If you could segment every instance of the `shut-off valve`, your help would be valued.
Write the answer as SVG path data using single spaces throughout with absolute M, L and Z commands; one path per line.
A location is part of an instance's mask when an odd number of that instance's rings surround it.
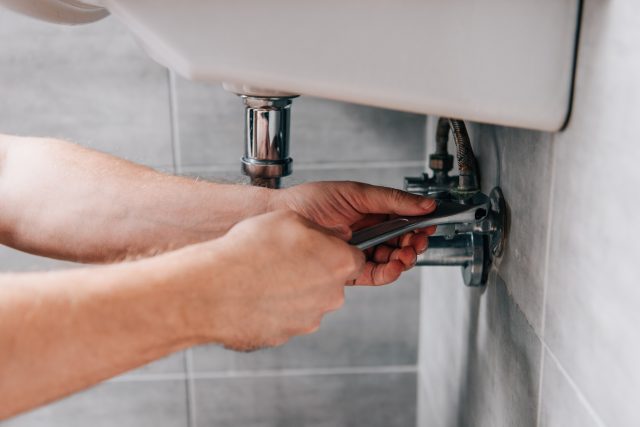
M 429 240 L 429 249 L 418 257 L 417 266 L 461 266 L 464 283 L 469 286 L 482 286 L 486 284 L 491 266 L 495 259 L 500 256 L 503 250 L 507 225 L 507 208 L 500 187 L 494 187 L 488 196 L 480 191 L 478 169 L 466 128 L 463 120 L 441 118 L 438 123 L 436 139 L 436 151 L 430 155 L 429 165 L 433 175 L 425 173 L 422 177 L 405 177 L 405 189 L 410 192 L 434 198 L 437 202 L 436 210 L 428 215 L 413 217 L 400 217 L 359 231 L 354 233 L 351 243 L 362 249 L 368 248 L 411 231 L 436 225 L 438 230 Z M 450 133 L 453 135 L 456 148 L 456 156 L 459 174 L 455 177 L 449 174 L 453 168 L 453 157 L 446 151 Z

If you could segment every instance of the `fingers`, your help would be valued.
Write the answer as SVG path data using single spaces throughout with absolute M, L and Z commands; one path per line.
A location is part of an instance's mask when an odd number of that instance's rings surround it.
M 373 253 L 371 259 L 374 263 L 383 264 L 388 263 L 391 261 L 399 261 L 404 265 L 404 271 L 414 266 L 417 258 L 417 253 L 413 247 L 409 246 L 401 248 L 396 248 L 385 245 L 379 245 Z
M 365 265 L 361 275 L 358 276 L 353 282 L 354 285 L 362 285 L 377 286 L 389 284 L 397 280 L 405 269 L 404 264 L 397 260 L 395 260 L 385 264 L 378 264 L 373 262 L 369 262 Z
M 437 226 L 433 225 L 435 226 L 431 226 L 424 228 L 416 230 L 413 232 L 419 233 L 423 233 L 429 236 L 434 235 L 437 229 Z
M 417 255 L 426 251 L 428 244 L 427 234 L 423 232 L 409 233 L 400 238 L 393 244 L 390 243 L 379 245 L 368 252 L 369 263 L 367 262 L 361 274 L 354 280 L 347 283 L 350 285 L 363 285 L 378 286 L 392 283 L 400 277 L 401 273 L 415 266 L 417 259 Z
M 401 248 L 408 247 L 413 247 L 417 254 L 423 253 L 427 248 L 428 243 L 427 234 L 424 232 L 415 231 L 417 232 L 411 232 L 401 236 L 399 238 L 393 239 L 385 243 L 385 244 L 389 246 Z
M 350 199 L 356 208 L 363 213 L 393 214 L 402 215 L 419 215 L 426 214 L 435 210 L 436 206 L 435 200 L 399 190 L 371 185 L 361 184 L 358 189 L 359 194 L 353 195 Z

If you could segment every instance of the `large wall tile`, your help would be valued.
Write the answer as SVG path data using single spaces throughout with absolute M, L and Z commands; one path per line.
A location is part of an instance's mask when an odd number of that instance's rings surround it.
M 305 169 L 294 172 L 294 176 L 288 178 L 285 182 L 287 186 L 313 181 L 355 181 L 394 188 L 402 189 L 404 176 L 420 176 L 424 167 L 414 165 L 404 166 L 393 166 L 393 163 L 387 167 L 378 167 L 374 165 L 368 167 L 345 169 L 338 168 L 324 169 Z
M 303 426 L 308 427 L 358 426 L 379 427 L 407 427 L 415 425 L 415 401 L 416 385 L 414 373 L 377 373 L 371 374 L 323 375 L 196 380 L 196 426 L 291 427 Z
M 541 343 L 526 318 L 509 294 L 506 285 L 494 274 L 485 289 L 473 289 L 464 287 L 458 269 L 424 269 L 423 280 L 421 347 L 420 426 L 536 426 L 536 402 L 539 384 Z
M 483 189 L 487 194 L 495 186 L 499 185 L 502 189 L 509 208 L 511 221 L 506 250 L 502 258 L 497 264 L 497 270 L 504 280 L 511 294 L 537 333 L 541 332 L 547 241 L 547 234 L 552 173 L 552 135 L 547 133 L 483 125 L 472 125 L 474 147 L 479 162 Z
M 295 102 L 292 112 L 292 143 L 291 150 L 293 157 L 304 163 L 354 161 L 358 162 L 369 161 L 390 161 L 413 160 L 421 161 L 425 158 L 424 141 L 425 116 L 371 107 L 331 101 L 309 97 L 302 97 Z
M 482 291 L 477 289 L 464 289 L 459 268 L 437 267 L 422 268 L 421 310 L 419 352 L 418 415 L 418 427 L 453 427 L 459 425 L 458 411 L 467 404 L 460 401 L 468 374 L 469 344 L 474 338 L 470 333 L 471 326 L 477 319 Z
M 347 289 L 345 305 L 338 311 L 326 316 L 319 331 L 311 335 L 295 338 L 282 347 L 250 353 L 237 353 L 213 346 L 198 347 L 194 351 L 194 363 L 196 372 L 231 370 L 238 370 L 333 367 L 398 365 L 416 365 L 417 355 L 419 304 L 419 276 L 416 271 L 409 271 L 397 282 L 391 286 L 371 288 L 360 287 Z
M 640 383 L 638 326 L 640 322 L 640 288 L 638 284 L 638 247 L 634 225 L 640 203 L 637 194 L 640 183 L 637 122 L 640 109 L 640 25 L 640 3 L 631 0 L 612 2 L 586 1 L 583 31 L 580 49 L 573 116 L 566 131 L 555 137 L 556 172 L 545 333 L 545 340 L 562 365 L 606 424 L 613 426 L 630 426 L 638 424 L 638 393 Z
M 542 396 L 540 414 L 540 427 L 603 427 L 599 420 L 594 418 L 592 414 L 580 398 L 577 391 L 571 386 L 570 381 L 556 362 L 546 349 L 545 354 L 544 370 L 542 382 Z
M 24 17 L 5 10 L 0 10 L 0 37 L 4 42 L 0 51 L 0 84 L 2 91 L 0 102 L 0 129 L 5 133 L 63 138 L 135 161 L 156 166 L 171 166 L 172 160 L 170 113 L 167 71 L 153 62 L 137 44 L 127 30 L 113 17 L 93 24 L 73 27 L 48 24 Z
M 184 380 L 166 381 L 108 382 L 70 397 L 1 423 L 3 427 L 109 427 L 178 427 L 187 427 L 187 405 L 185 381 Z
M 238 96 L 223 89 L 222 84 L 209 84 L 189 81 L 176 76 L 175 80 L 181 164 L 182 167 L 200 167 L 214 165 L 230 165 L 240 171 L 240 160 L 244 151 L 244 110 L 242 102 Z
M 295 163 L 311 163 L 322 162 L 420 160 L 424 158 L 424 116 L 307 97 L 295 99 L 292 108 L 291 141 L 291 153 Z M 244 117 L 242 102 L 237 96 L 227 92 L 218 85 L 208 85 L 192 82 L 178 78 L 176 82 L 182 167 L 207 166 L 213 164 L 236 165 L 243 153 Z

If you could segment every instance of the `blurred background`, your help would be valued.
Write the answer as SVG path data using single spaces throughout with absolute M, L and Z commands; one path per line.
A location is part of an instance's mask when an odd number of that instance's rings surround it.
M 7 421 L 2 426 L 507 426 L 635 426 L 640 395 L 640 343 L 635 325 L 640 322 L 640 292 L 634 267 L 639 255 L 631 227 L 640 179 L 636 164 L 640 154 L 635 125 L 640 109 L 640 5 L 634 0 L 584 0 L 572 117 L 564 132 L 546 133 L 467 122 L 480 166 L 484 191 L 500 184 L 509 204 L 512 220 L 507 249 L 484 289 L 465 288 L 458 268 L 421 268 L 408 272 L 395 285 L 371 289 L 348 289 L 345 308 L 328 316 L 317 334 L 298 338 L 280 348 L 242 355 L 213 346 L 196 347 L 113 379 L 84 392 Z M 72 28 L 38 22 L 0 9 L 0 133 L 62 138 L 168 172 L 214 180 L 242 182 L 238 161 L 242 153 L 242 105 L 238 98 L 219 87 L 184 80 L 151 61 L 117 19 L 107 19 L 91 25 Z M 421 174 L 433 145 L 436 118 L 303 97 L 293 103 L 292 140 L 293 176 L 284 180 L 287 186 L 303 181 L 349 179 L 401 188 L 403 177 Z M 34 271 L 74 266 L 31 256 L 1 247 L 0 271 Z

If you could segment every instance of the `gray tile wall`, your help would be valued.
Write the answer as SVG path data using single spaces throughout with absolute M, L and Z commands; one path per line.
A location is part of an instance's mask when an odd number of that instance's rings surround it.
M 512 226 L 507 249 L 484 291 L 464 289 L 458 271 L 446 269 L 423 270 L 419 403 L 419 426 L 637 426 L 640 397 L 640 343 L 636 326 L 640 320 L 640 289 L 635 268 L 640 254 L 631 228 L 635 210 L 640 206 L 636 196 L 640 178 L 637 162 L 640 152 L 635 128 L 640 109 L 640 4 L 634 0 L 609 1 L 585 0 L 573 115 L 566 131 L 550 134 L 483 125 L 470 125 L 481 167 L 484 188 L 501 184 L 511 210 Z
M 9 426 L 140 425 L 167 426 L 299 426 L 332 426 L 343 425 L 400 426 L 415 425 L 416 377 L 419 325 L 419 272 L 408 273 L 395 286 L 370 289 L 348 289 L 346 307 L 326 318 L 319 333 L 295 339 L 285 347 L 249 354 L 234 353 L 210 345 L 176 354 L 96 387 L 1 424 Z M 117 21 L 110 19 L 84 27 L 63 27 L 40 23 L 0 9 L 0 88 L 0 132 L 60 137 L 167 171 L 214 179 L 242 181 L 238 171 L 243 135 L 241 100 L 218 87 L 185 81 L 152 62 Z M 303 97 L 294 102 L 292 129 L 295 176 L 286 179 L 287 186 L 308 180 L 356 180 L 399 187 L 403 176 L 421 173 L 424 159 L 424 117 Z M 46 270 L 76 265 L 38 258 L 0 247 L 0 271 Z

